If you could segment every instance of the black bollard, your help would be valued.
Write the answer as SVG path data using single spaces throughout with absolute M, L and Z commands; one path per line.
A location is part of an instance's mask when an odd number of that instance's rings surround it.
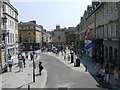
M 85 72 L 87 72 L 87 65 L 85 65 Z
M 30 85 L 28 85 L 28 90 L 30 90 Z
M 71 55 L 71 63 L 73 63 L 74 57 L 72 52 Z

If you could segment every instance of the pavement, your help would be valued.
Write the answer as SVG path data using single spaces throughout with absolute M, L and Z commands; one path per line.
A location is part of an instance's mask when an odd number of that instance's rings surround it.
M 67 56 L 70 55 L 70 51 L 69 50 L 65 51 L 67 52 L 66 55 L 65 54 L 63 55 L 61 53 L 58 55 L 55 54 L 51 52 L 45 53 L 52 56 L 58 59 L 70 68 L 77 71 L 81 73 L 82 71 L 82 73 L 86 73 L 89 74 L 89 76 L 95 80 L 95 82 L 99 83 L 98 84 L 98 87 L 101 88 L 107 88 L 111 90 L 114 90 L 112 89 L 116 90 L 120 90 L 120 87 L 119 86 L 115 86 L 115 80 L 112 74 L 109 81 L 109 84 L 103 84 L 99 81 L 101 80 L 96 76 L 97 69 L 96 71 L 96 63 L 94 61 L 94 59 L 93 59 L 88 55 L 85 54 L 81 60 L 80 67 L 74 67 L 74 63 L 70 63 L 72 62 L 68 61 Z M 86 65 L 88 69 L 87 72 L 85 72 L 85 67 Z M 64 57 L 65 55 L 66 57 L 66 59 L 64 59 Z M 74 56 L 76 57 L 75 54 Z
M 35 60 L 36 65 L 35 74 L 35 81 L 33 84 L 33 61 L 30 60 L 30 55 L 27 61 L 26 59 L 26 66 L 27 67 L 23 68 L 23 72 L 21 71 L 20 73 L 19 68 L 17 65 L 17 63 L 18 61 L 16 56 L 16 60 L 14 57 L 14 64 L 12 68 L 12 72 L 7 72 L 0 75 L 0 82 L 1 80 L 0 84 L 0 88 L 14 88 L 18 89 L 23 88 L 28 88 L 28 85 L 30 85 L 30 88 L 44 88 L 46 83 L 47 75 L 47 73 L 45 69 L 43 69 L 42 74 L 43 75 L 39 75 L 38 69 L 37 65 L 38 67 L 38 63 L 36 63 L 40 60 L 40 56 L 38 54 L 38 56 Z M 37 52 L 39 52 L 38 50 Z
M 28 85 L 30 85 L 30 88 L 44 88 L 47 80 L 47 71 L 44 69 L 43 69 L 41 77 L 38 73 L 38 68 L 37 66 L 35 71 L 36 75 L 36 81 L 33 83 L 32 77 L 33 79 L 33 73 L 32 69 L 33 71 L 32 61 L 30 60 L 26 61 L 26 66 L 23 70 L 23 72 L 19 72 L 18 70 L 20 69 L 17 67 L 17 56 L 16 59 L 14 57 L 14 64 L 12 72 L 7 72 L 0 75 L 0 89 L 3 88 L 14 88 L 18 89 L 23 88 L 28 88 Z M 57 55 L 51 52 L 47 52 L 49 53 L 44 53 L 46 54 L 54 57 L 58 59 L 62 62 L 67 66 L 72 69 L 77 71 L 81 73 L 87 73 L 93 80 L 94 78 L 94 82 L 96 82 L 99 88 L 100 87 L 107 88 L 116 90 L 120 90 L 120 87 L 116 87 L 115 85 L 115 81 L 112 75 L 110 79 L 109 81 L 111 83 L 108 85 L 101 85 L 100 80 L 99 82 L 99 78 L 96 77 L 96 72 L 95 63 L 94 61 L 90 56 L 86 55 L 83 56 L 83 59 L 81 59 L 80 67 L 74 67 L 74 63 L 72 63 L 66 59 L 68 58 L 64 59 L 64 55 L 61 54 Z M 38 54 L 38 56 L 35 60 L 36 64 L 40 59 L 40 57 Z M 85 72 L 85 68 L 86 64 L 88 68 L 87 72 Z M 66 57 L 68 56 L 70 52 L 69 51 L 65 51 L 67 52 Z M 30 56 L 29 57 L 30 59 Z

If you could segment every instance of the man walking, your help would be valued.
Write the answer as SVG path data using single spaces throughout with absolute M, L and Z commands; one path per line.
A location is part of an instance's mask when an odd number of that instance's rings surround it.
M 25 54 L 27 61 L 28 59 L 28 51 L 26 51 Z
M 40 60 L 39 63 L 39 73 L 41 76 L 41 72 L 43 69 L 42 62 Z
M 25 63 L 26 65 L 25 61 L 25 57 L 23 56 L 22 56 L 24 67 L 25 69 Z
M 31 60 L 33 60 L 33 52 L 31 50 L 30 55 Z

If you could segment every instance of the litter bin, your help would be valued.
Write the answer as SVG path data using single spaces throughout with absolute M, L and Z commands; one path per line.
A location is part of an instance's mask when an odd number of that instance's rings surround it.
M 76 60 L 74 64 L 75 67 L 79 67 L 80 65 L 80 58 L 78 57 L 76 57 Z
M 71 54 L 71 63 L 73 63 L 74 58 L 74 54 L 72 50 L 70 54 Z

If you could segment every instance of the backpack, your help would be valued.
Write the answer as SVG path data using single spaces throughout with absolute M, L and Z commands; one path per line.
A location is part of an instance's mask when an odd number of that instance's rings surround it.
M 23 60 L 21 59 L 20 58 L 19 64 L 23 65 L 21 64 L 23 64 Z
M 43 69 L 44 68 L 41 64 L 41 69 Z
M 39 65 L 39 69 L 41 72 L 44 67 L 41 65 Z

